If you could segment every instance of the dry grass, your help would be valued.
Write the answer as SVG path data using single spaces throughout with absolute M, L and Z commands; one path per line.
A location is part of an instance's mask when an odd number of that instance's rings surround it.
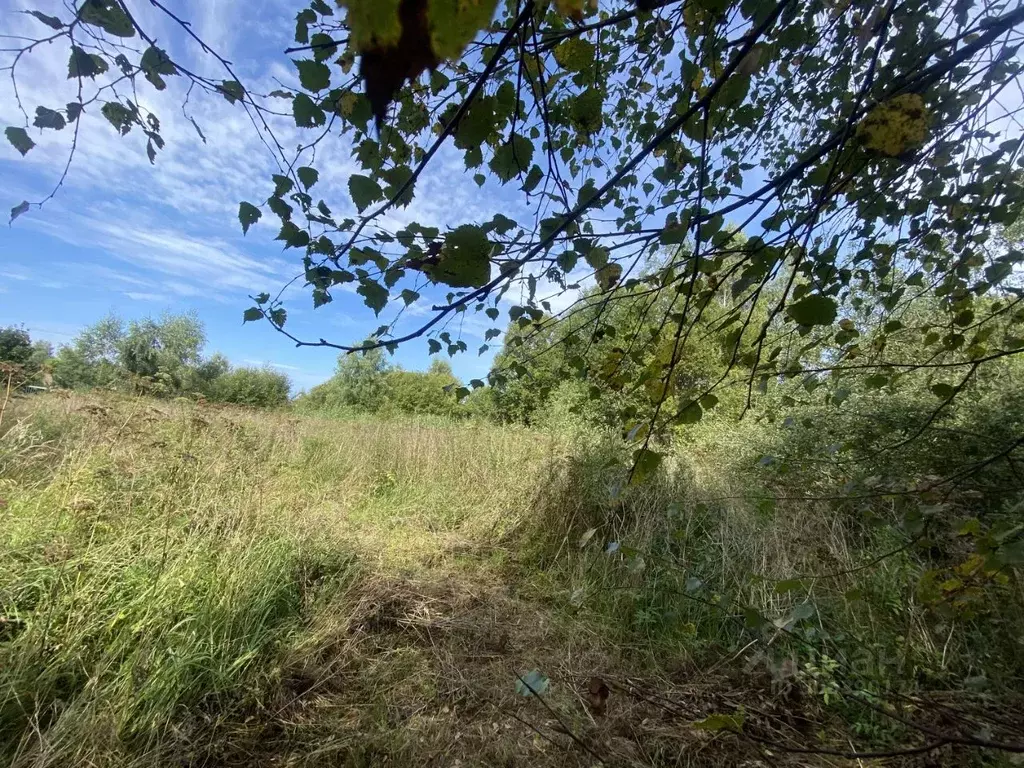
M 0 753 L 18 768 L 53 766 L 343 766 L 844 765 L 835 758 L 765 755 L 758 744 L 691 726 L 709 713 L 745 710 L 748 734 L 807 742 L 839 727 L 835 717 L 796 677 L 772 675 L 737 627 L 705 603 L 679 597 L 693 566 L 772 616 L 791 608 L 794 599 L 746 577 L 754 568 L 773 578 L 797 568 L 853 562 L 837 516 L 804 521 L 802 541 L 773 532 L 758 512 L 737 504 L 725 519 L 705 498 L 724 492 L 719 479 L 681 470 L 676 481 L 609 495 L 616 478 L 602 444 L 584 446 L 521 429 L 364 420 L 334 421 L 168 402 L 71 395 L 20 400 L 8 414 L 0 447 Z M 516 674 L 540 669 L 552 682 L 542 701 L 515 693 Z M 599 554 L 606 541 L 621 541 L 647 553 L 667 538 L 678 543 L 647 559 Z M 611 688 L 606 714 L 592 713 L 586 690 L 596 674 Z M 680 567 L 660 568 L 658 557 L 672 557 Z M 577 540 L 597 528 L 583 551 Z

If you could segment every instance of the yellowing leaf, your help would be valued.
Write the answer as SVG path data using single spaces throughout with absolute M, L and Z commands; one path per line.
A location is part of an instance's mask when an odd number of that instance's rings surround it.
M 726 730 L 737 732 L 741 732 L 745 718 L 744 713 L 740 711 L 731 715 L 716 713 L 710 715 L 704 719 L 693 723 L 692 727 L 702 730 L 713 731 L 711 732 Z
M 460 56 L 468 43 L 472 41 L 479 31 L 485 28 L 491 23 L 498 0 L 429 0 L 428 9 L 428 23 L 432 49 L 439 59 L 455 59 Z
M 555 0 L 555 6 L 558 13 L 568 17 L 576 21 L 582 21 L 584 13 L 585 0 Z
M 557 45 L 553 52 L 556 62 L 564 69 L 575 72 L 585 72 L 593 66 L 595 59 L 595 47 L 593 43 L 580 38 L 571 38 Z
M 922 146 L 927 138 L 930 121 L 930 114 L 921 96 L 917 94 L 902 94 L 880 104 L 870 111 L 858 124 L 856 134 L 865 147 L 888 156 L 895 157 Z
M 361 51 L 372 48 L 397 44 L 401 36 L 402 28 L 399 18 L 399 7 L 402 0 L 343 0 L 342 4 L 347 8 L 347 21 L 350 32 L 350 42 L 355 49 Z
M 606 291 L 614 287 L 620 278 L 623 270 L 620 264 L 610 263 L 600 268 L 595 274 L 595 278 L 599 286 Z

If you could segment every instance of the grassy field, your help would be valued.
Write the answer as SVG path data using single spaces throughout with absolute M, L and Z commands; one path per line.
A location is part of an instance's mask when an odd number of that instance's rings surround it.
M 979 663 L 977 627 L 968 622 L 937 630 L 907 596 L 922 566 L 907 552 L 864 566 L 895 543 L 885 532 L 867 537 L 827 503 L 756 504 L 717 454 L 695 451 L 658 481 L 618 493 L 613 443 L 494 426 L 313 418 L 121 397 L 54 394 L 15 401 L 0 426 L 0 762 L 14 766 L 273 766 L 858 765 L 837 756 L 790 753 L 782 745 L 838 744 L 842 752 L 880 743 L 920 744 L 922 735 L 857 704 L 855 693 L 888 676 L 941 692 L 971 675 L 1002 676 L 1004 697 L 1019 683 L 1022 592 L 1015 582 L 986 597 L 1002 624 Z M 718 727 L 703 718 L 720 713 L 744 719 L 743 737 Z M 946 746 L 933 764 L 961 764 L 972 757 Z M 824 574 L 785 590 L 777 582 L 798 574 Z M 526 696 L 518 675 L 543 687 L 542 696 Z M 742 454 L 742 434 L 727 453 Z

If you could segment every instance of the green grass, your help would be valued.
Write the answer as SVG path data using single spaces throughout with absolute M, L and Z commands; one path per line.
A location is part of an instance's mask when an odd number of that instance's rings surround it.
M 856 706 L 839 689 L 952 690 L 985 675 L 990 695 L 1020 690 L 1021 586 L 1014 580 L 981 594 L 975 617 L 942 624 L 914 601 L 914 589 L 927 563 L 909 550 L 862 569 L 897 541 L 889 527 L 867 531 L 829 504 L 747 502 L 757 478 L 742 473 L 736 447 L 709 437 L 675 459 L 671 472 L 644 486 L 615 491 L 622 474 L 609 466 L 623 447 L 597 435 L 568 436 L 481 425 L 309 417 L 123 398 L 56 395 L 22 400 L 6 415 L 0 449 L 0 761 L 17 766 L 487 765 L 593 765 L 593 758 L 567 742 L 549 711 L 514 693 L 515 673 L 539 668 L 553 681 L 546 700 L 572 730 L 619 764 L 730 765 L 759 756 L 757 745 L 695 730 L 689 724 L 712 711 L 732 711 L 740 703 L 780 717 L 797 711 L 819 723 L 813 738 L 868 747 L 915 737 Z M 607 716 L 591 716 L 580 692 L 595 673 L 617 684 Z M 778 581 L 808 573 L 830 574 L 779 592 Z M 806 601 L 814 611 L 779 628 L 774 623 Z M 687 701 L 670 719 L 656 702 Z

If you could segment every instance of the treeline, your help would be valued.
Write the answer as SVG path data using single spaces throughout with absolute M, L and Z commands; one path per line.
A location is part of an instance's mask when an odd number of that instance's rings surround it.
M 492 419 L 496 417 L 490 388 L 482 388 L 467 392 L 447 361 L 435 359 L 426 372 L 404 370 L 389 363 L 383 350 L 375 349 L 364 353 L 340 355 L 335 373 L 329 380 L 297 398 L 296 407 L 304 411 L 333 413 L 338 415 L 369 414 L 388 416 L 403 414 L 449 418 L 467 418 Z
M 0 329 L 0 361 L 15 385 L 85 389 L 100 388 L 138 392 L 158 397 L 190 397 L 254 407 L 277 407 L 288 403 L 291 383 L 287 375 L 268 367 L 233 367 L 223 354 L 204 355 L 206 337 L 203 325 L 193 313 L 127 321 L 111 315 L 86 328 L 69 344 L 54 351 L 46 342 L 33 342 L 25 328 L 11 327 Z

